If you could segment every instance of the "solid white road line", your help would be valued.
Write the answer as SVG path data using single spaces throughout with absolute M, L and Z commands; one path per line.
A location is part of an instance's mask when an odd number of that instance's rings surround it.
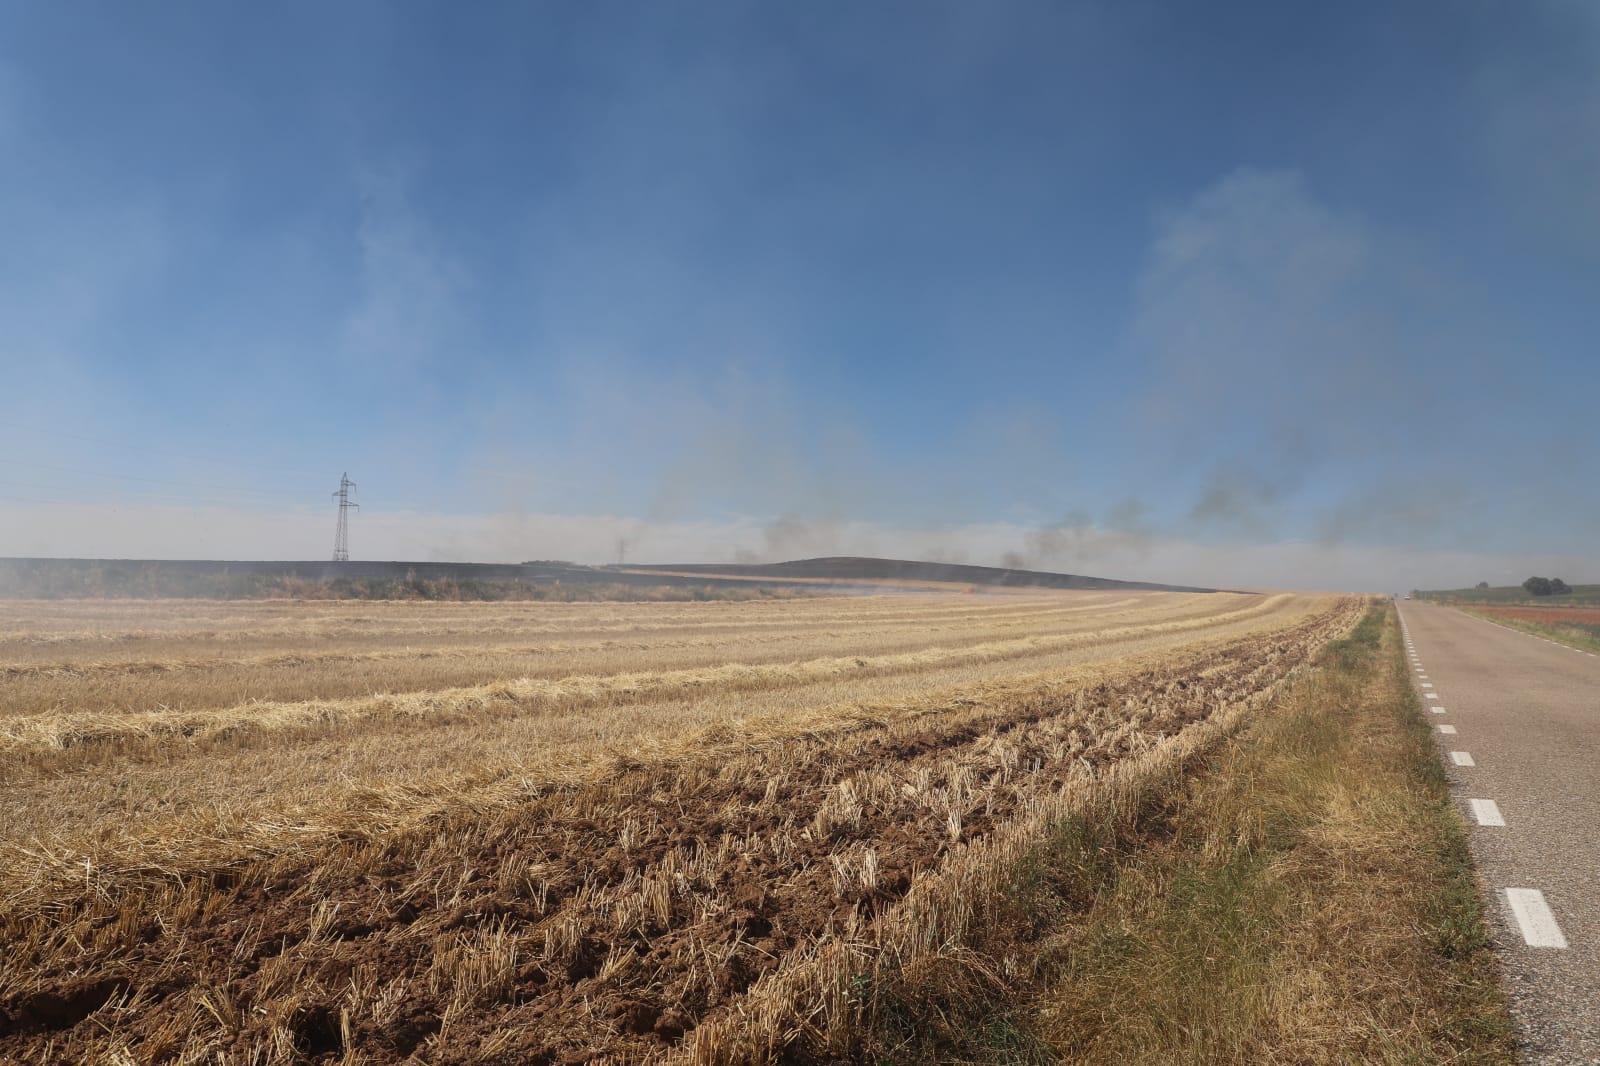
M 1509 904 L 1526 944 L 1531 947 L 1566 949 L 1568 944 L 1542 893 L 1538 889 L 1518 888 L 1507 888 L 1505 892 Z
M 1484 799 L 1470 799 L 1469 804 L 1475 819 L 1480 826 L 1495 827 L 1505 827 L 1505 821 L 1495 801 Z
M 1457 733 L 1457 729 L 1454 725 L 1446 724 L 1442 724 L 1437 727 L 1439 734 L 1449 735 L 1453 735 Z
M 1475 761 L 1469 752 L 1461 751 L 1453 751 L 1449 753 L 1455 766 L 1462 767 L 1470 767 L 1475 766 Z

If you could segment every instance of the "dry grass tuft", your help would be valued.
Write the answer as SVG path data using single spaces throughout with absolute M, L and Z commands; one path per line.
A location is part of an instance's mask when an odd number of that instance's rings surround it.
M 1119 859 L 1114 875 L 1082 921 L 1062 927 L 1043 953 L 1037 1031 L 1064 1060 L 1078 1062 L 1508 1062 L 1514 1059 L 1512 1035 L 1483 926 L 1465 845 L 1427 730 L 1406 680 L 1391 610 L 1375 608 L 1352 637 L 1329 648 L 1319 668 L 1216 755 L 1213 767 L 1175 794 L 1154 826 L 1156 838 Z

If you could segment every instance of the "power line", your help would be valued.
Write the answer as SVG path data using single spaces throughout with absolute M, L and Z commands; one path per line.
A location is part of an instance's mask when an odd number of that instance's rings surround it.
M 352 503 L 349 496 L 356 487 L 346 473 L 342 475 L 339 489 L 331 495 L 339 500 L 339 506 L 333 562 L 345 562 L 349 561 L 348 540 L 348 511 L 352 506 L 359 510 L 359 504 Z
M 91 495 L 77 495 L 77 490 L 85 487 L 75 487 L 60 483 L 48 484 L 0 479 L 0 485 L 8 488 L 53 493 L 73 493 L 75 498 L 50 501 L 89 506 L 100 506 L 125 501 L 137 503 L 206 505 L 268 512 L 283 511 L 287 506 L 286 501 L 270 498 L 242 498 L 225 495 L 207 496 L 193 493 L 183 494 L 121 488 L 93 486 Z
M 131 487 L 72 484 L 60 480 L 48 483 L 0 478 L 0 487 L 50 494 L 54 501 L 89 506 L 97 506 L 120 502 L 162 504 L 183 504 L 233 507 L 247 510 L 275 512 L 292 509 L 292 502 L 279 497 L 262 496 L 258 497 L 236 496 L 227 491 L 212 494 L 170 492 Z
M 92 470 L 30 461 L 21 464 L 36 470 L 75 474 L 81 476 L 116 481 L 131 481 L 150 484 L 192 488 L 213 489 L 213 485 L 205 483 Z M 260 490 L 244 488 L 233 488 L 233 492 L 269 498 L 278 498 L 273 494 Z
M 231 477 L 241 473 L 260 475 L 256 480 L 277 480 L 287 477 L 302 479 L 314 476 L 306 469 L 249 462 L 241 463 L 233 456 L 214 451 L 210 454 L 203 454 L 192 449 L 161 447 L 109 436 L 66 432 L 0 417 L 0 428 L 10 428 L 34 435 L 41 444 L 47 446 L 62 437 L 114 448 L 118 455 L 133 452 L 180 458 L 191 464 L 226 467 Z M 109 480 L 121 480 L 206 489 L 214 487 L 209 483 L 100 471 L 10 458 L 11 465 Z M 476 484 L 519 492 L 526 490 L 527 481 L 512 467 L 491 467 L 475 470 Z M 238 487 L 232 493 L 259 497 L 275 502 L 286 501 L 291 494 Z M 432 501 L 409 503 L 392 500 L 391 507 L 424 510 L 433 505 Z M 513 476 L 485 476 L 486 470 L 489 475 L 505 470 Z
M 0 499 L 15 502 L 56 505 L 76 506 L 80 505 L 80 501 L 75 501 L 11 495 L 0 495 Z
M 92 435 L 59 430 L 53 427 L 38 426 L 9 419 L 0 419 L 0 426 L 36 435 L 39 440 L 49 442 L 64 438 L 90 443 L 112 446 L 119 452 L 137 452 L 181 458 L 191 463 L 225 466 L 236 471 L 239 465 L 234 458 L 217 454 L 207 455 L 198 454 L 192 449 L 165 447 L 104 435 Z M 249 469 L 265 473 L 306 477 L 314 476 L 314 472 L 308 469 L 263 464 L 255 462 L 248 464 Z

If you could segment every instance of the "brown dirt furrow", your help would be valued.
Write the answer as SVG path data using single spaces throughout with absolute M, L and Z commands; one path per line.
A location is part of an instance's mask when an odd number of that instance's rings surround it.
M 619 761 L 607 777 L 557 786 L 532 783 L 518 803 L 486 810 L 463 809 L 407 831 L 333 843 L 311 857 L 269 858 L 207 877 L 186 878 L 144 898 L 103 896 L 88 888 L 41 911 L 1 918 L 0 1060 L 97 1061 L 124 1047 L 142 1061 L 219 1055 L 333 1061 L 355 1046 L 368 1062 L 399 1061 L 419 1051 L 430 1061 L 583 1062 L 600 1053 L 639 1060 L 667 1051 L 803 947 L 865 929 L 960 843 L 982 839 L 1075 774 L 1147 750 L 1281 679 L 1348 618 L 1349 603 L 1294 628 L 1235 643 L 1125 681 L 1066 692 L 1046 688 L 998 706 L 966 705 L 906 720 L 862 719 L 847 728 L 767 744 L 717 745 L 713 733 L 700 754 L 654 762 Z
M 1600 607 L 1567 607 L 1470 605 L 1472 611 L 1492 617 L 1538 624 L 1550 624 L 1569 622 L 1592 625 L 1600 625 Z

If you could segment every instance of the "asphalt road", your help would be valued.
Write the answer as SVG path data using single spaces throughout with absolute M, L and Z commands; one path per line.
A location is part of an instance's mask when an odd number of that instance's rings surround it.
M 1482 892 L 1528 1063 L 1600 1064 L 1600 657 L 1491 623 L 1455 609 L 1418 601 L 1401 601 L 1400 610 L 1410 648 L 1413 680 L 1422 694 L 1470 836 Z

